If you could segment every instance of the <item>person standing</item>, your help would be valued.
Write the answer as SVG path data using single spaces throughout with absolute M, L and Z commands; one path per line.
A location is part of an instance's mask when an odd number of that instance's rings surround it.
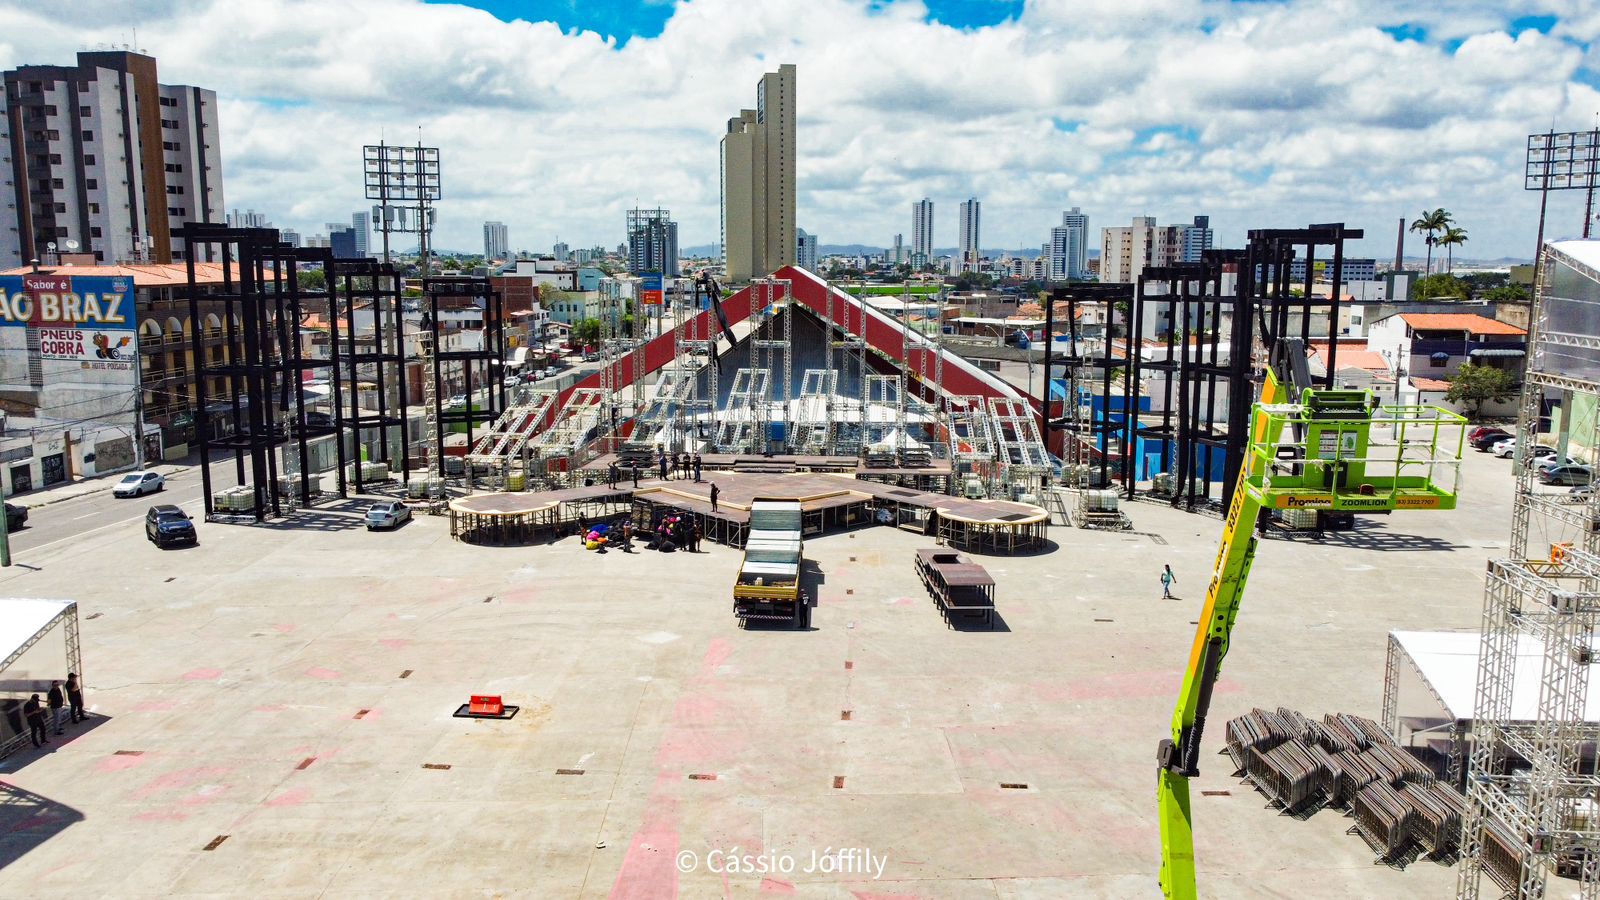
M 692 460 L 693 474 L 694 483 L 701 483 L 702 479 L 702 459 L 700 454 L 695 453 Z
M 639 488 L 639 465 L 636 463 L 631 466 L 632 484 L 634 488 Z
M 711 510 L 715 514 L 718 510 L 718 500 L 720 493 L 719 488 L 712 482 L 710 488 L 709 495 Z
M 632 553 L 632 539 L 633 527 L 630 521 L 625 521 L 622 526 L 621 531 L 621 548 L 624 553 Z
M 1163 591 L 1163 599 L 1172 599 L 1172 595 L 1170 591 L 1171 586 L 1176 583 L 1176 578 L 1169 565 L 1165 565 L 1164 570 L 1160 577 Z
M 34 693 L 24 704 L 23 709 L 29 728 L 30 739 L 35 747 L 48 743 L 45 712 L 38 694 Z
M 50 716 L 50 723 L 57 735 L 63 734 L 66 715 L 65 702 L 65 695 L 59 680 L 53 680 L 47 695 L 47 700 Z
M 664 450 L 658 450 L 658 462 L 659 478 L 663 481 L 667 480 L 668 472 L 668 459 Z
M 701 545 L 704 535 L 703 529 L 698 519 L 697 519 L 693 527 L 693 540 L 695 552 L 701 552 Z
M 608 463 L 608 486 L 613 489 L 617 487 L 620 475 L 619 468 L 615 462 Z
M 84 706 L 82 687 L 75 672 L 69 673 L 66 685 L 66 693 L 71 712 L 71 721 L 75 723 L 82 722 L 87 718 Z

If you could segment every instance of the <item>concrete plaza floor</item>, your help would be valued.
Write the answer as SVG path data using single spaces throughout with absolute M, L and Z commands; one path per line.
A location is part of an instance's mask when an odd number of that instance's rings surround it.
M 1001 630 L 949 631 L 914 578 L 911 552 L 927 540 L 880 526 L 806 541 L 821 578 L 811 633 L 738 629 L 728 594 L 740 554 L 718 545 L 701 554 L 585 553 L 574 538 L 533 548 L 481 548 L 452 542 L 445 519 L 424 517 L 390 534 L 363 531 L 356 502 L 263 527 L 202 524 L 198 549 L 156 551 L 134 523 L 41 551 L 0 575 L 0 595 L 80 600 L 89 702 L 98 719 L 66 742 L 0 760 L 0 896 L 248 895 L 626 897 L 798 895 L 809 897 L 1127 897 L 1156 895 L 1155 751 L 1168 723 L 1222 522 L 1136 503 L 1134 534 L 1051 528 L 1057 548 L 1040 556 L 980 558 L 997 580 Z M 1263 543 L 1216 698 L 1194 802 L 1202 892 L 1209 896 L 1439 896 L 1453 889 L 1454 870 L 1422 861 L 1401 872 L 1379 865 L 1340 813 L 1324 810 L 1303 821 L 1277 815 L 1218 758 L 1224 720 L 1256 705 L 1379 715 L 1387 630 L 1475 627 L 1482 603 L 1482 568 L 1509 536 L 1510 463 L 1470 452 L 1461 510 L 1368 519 L 1355 534 Z M 451 718 L 472 693 L 499 693 L 522 710 L 509 722 Z M 845 872 L 807 872 L 812 855 L 856 847 L 884 863 L 881 878 L 850 857 Z M 794 871 L 718 874 L 734 851 Z M 1161 564 L 1174 566 L 1180 600 L 1159 600 Z

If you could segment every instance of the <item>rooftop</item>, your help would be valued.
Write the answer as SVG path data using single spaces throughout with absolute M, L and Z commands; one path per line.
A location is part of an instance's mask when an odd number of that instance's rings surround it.
M 118 264 L 120 265 L 68 266 L 42 266 L 36 271 L 30 266 L 0 271 L 0 275 L 13 276 L 36 274 L 55 274 L 88 277 L 132 277 L 137 288 L 157 288 L 187 285 L 187 266 L 183 264 Z M 225 283 L 222 263 L 196 262 L 195 266 L 197 283 L 211 285 Z M 237 279 L 237 267 L 232 275 Z
M 1411 328 L 1419 330 L 1440 330 L 1463 331 L 1473 335 L 1527 335 L 1525 329 L 1480 315 L 1467 313 L 1398 313 L 1399 317 Z

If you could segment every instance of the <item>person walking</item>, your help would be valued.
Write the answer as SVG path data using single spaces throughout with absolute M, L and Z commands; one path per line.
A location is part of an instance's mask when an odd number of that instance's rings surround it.
M 718 512 L 718 500 L 720 493 L 719 488 L 712 482 L 710 488 L 709 495 L 711 510 L 714 513 Z
M 82 722 L 87 718 L 84 706 L 82 687 L 75 672 L 69 673 L 66 684 L 66 693 L 71 712 L 71 721 L 75 723 Z
M 65 695 L 59 680 L 53 680 L 47 695 L 47 701 L 50 717 L 50 724 L 57 735 L 63 734 L 66 715 L 65 700 Z
M 1160 577 L 1163 591 L 1163 595 L 1162 599 L 1172 599 L 1172 595 L 1170 591 L 1171 586 L 1176 583 L 1176 578 L 1169 565 L 1165 565 L 1164 570 Z
M 695 483 L 702 483 L 702 459 L 700 454 L 695 453 L 692 460 L 693 474 L 693 479 Z
M 38 694 L 34 693 L 23 705 L 23 711 L 29 727 L 30 740 L 35 747 L 49 743 L 47 736 L 45 712 Z

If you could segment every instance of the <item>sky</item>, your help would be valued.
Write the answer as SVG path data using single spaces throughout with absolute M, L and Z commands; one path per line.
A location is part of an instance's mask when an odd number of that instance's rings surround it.
M 1146 214 L 1171 223 L 1209 214 L 1220 246 L 1241 246 L 1247 229 L 1339 221 L 1368 230 L 1354 252 L 1392 258 L 1397 222 L 1443 206 L 1468 233 L 1465 258 L 1531 257 L 1539 197 L 1522 189 L 1527 134 L 1595 127 L 1600 109 L 1600 4 L 1587 0 L 722 0 L 486 0 L 472 4 L 394 0 L 105 0 L 84 4 L 0 4 L 0 66 L 71 63 L 75 51 L 128 43 L 157 57 L 162 82 L 205 86 L 219 93 L 226 207 L 262 211 L 275 225 L 313 234 L 365 207 L 360 148 L 381 139 L 439 146 L 443 173 L 436 246 L 481 252 L 484 220 L 505 221 L 513 248 L 547 253 L 558 238 L 574 247 L 619 244 L 631 205 L 672 209 L 683 247 L 718 241 L 719 141 L 728 119 L 754 104 L 758 77 L 781 63 L 797 64 L 798 224 L 828 244 L 890 245 L 896 232 L 910 240 L 912 203 L 925 196 L 935 201 L 935 245 L 955 246 L 959 201 L 980 198 L 984 248 L 1038 247 L 1069 206 L 1087 211 L 1093 231 Z M 1579 234 L 1585 198 L 1577 191 L 1552 197 L 1547 237 Z M 1421 254 L 1420 237 L 1408 237 L 1408 253 Z

